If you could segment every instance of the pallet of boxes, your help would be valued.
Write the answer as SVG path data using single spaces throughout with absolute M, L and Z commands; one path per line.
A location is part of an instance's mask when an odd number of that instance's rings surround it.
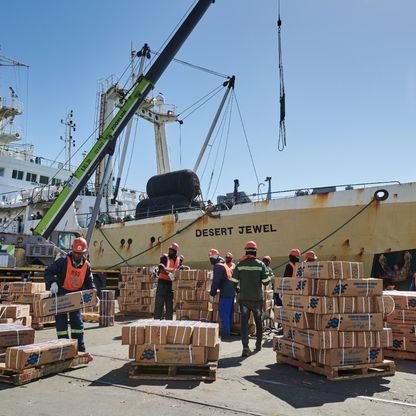
M 398 359 L 411 360 L 416 360 L 416 291 L 383 291 L 384 295 L 391 297 L 394 301 L 395 307 L 394 311 L 387 316 L 385 326 L 391 330 L 393 334 L 393 343 L 391 348 L 387 349 L 385 353 L 386 356 Z
M 273 345 L 278 363 L 287 363 L 300 369 L 324 375 L 330 380 L 361 378 L 376 376 L 389 376 L 395 373 L 394 361 L 384 360 L 383 353 L 384 349 L 392 345 L 392 331 L 388 328 L 383 328 L 383 315 L 391 312 L 394 306 L 389 302 L 384 302 L 381 279 L 363 279 L 363 264 L 337 261 L 300 263 L 297 269 L 297 277 L 282 278 L 278 277 L 274 278 L 274 289 L 282 297 L 283 307 L 275 307 L 275 321 L 283 325 L 283 336 L 273 338 Z
M 17 322 L 27 326 L 31 326 L 35 329 L 42 329 L 46 326 L 54 325 L 55 321 L 54 316 L 39 316 L 34 309 L 34 304 L 43 299 L 50 297 L 50 292 L 46 290 L 45 283 L 15 281 L 17 282 L 7 282 L 0 283 L 0 292 L 3 300 L 3 304 L 25 305 L 28 309 L 28 314 L 19 318 Z
M 209 293 L 211 288 L 212 278 L 212 271 L 206 270 L 179 270 L 176 274 L 176 278 L 172 285 L 172 289 L 174 294 L 174 308 L 177 320 L 194 320 L 204 322 L 212 322 L 212 304 L 209 303 Z
M 133 359 L 129 372 L 129 378 L 136 380 L 186 380 L 215 381 L 219 355 L 219 324 L 194 321 L 177 321 L 142 319 L 122 327 L 122 345 L 129 345 L 129 358 Z
M 120 271 L 121 273 L 121 280 L 118 285 L 120 294 L 118 298 L 119 312 L 118 316 L 135 316 L 143 318 L 149 318 L 153 316 L 155 303 L 156 285 L 156 280 L 152 273 L 151 268 L 145 267 L 123 266 Z
M 115 306 L 116 302 L 115 297 L 115 290 L 101 290 L 100 295 L 100 301 L 99 305 L 92 308 L 86 308 L 82 314 L 82 318 L 84 322 L 93 322 L 99 323 L 99 327 L 105 327 L 114 326 L 115 316 Z M 97 310 L 98 312 L 93 311 Z

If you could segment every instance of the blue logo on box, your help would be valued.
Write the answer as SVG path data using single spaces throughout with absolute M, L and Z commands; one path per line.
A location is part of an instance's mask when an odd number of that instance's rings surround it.
M 303 279 L 299 281 L 297 285 L 296 290 L 301 290 L 303 291 L 306 285 L 306 280 Z
M 380 349 L 371 349 L 369 354 L 370 356 L 370 360 L 376 360 L 380 352 Z
M 296 277 L 302 277 L 303 275 L 304 267 L 298 267 L 296 274 Z
M 337 284 L 334 289 L 332 294 L 335 295 L 339 294 L 343 294 L 345 291 L 348 285 L 349 284 L 343 284 L 339 283 L 341 284 Z
M 141 355 L 140 360 L 154 360 L 155 356 L 155 353 L 153 349 L 149 348 L 149 349 L 144 350 L 142 354 Z
M 83 302 L 86 303 L 90 302 L 92 299 L 92 295 L 87 293 L 85 294 L 83 294 Z
M 299 323 L 301 318 L 301 313 L 295 313 L 293 319 L 293 320 L 295 323 Z
M 403 340 L 395 339 L 393 341 L 393 348 L 397 349 L 401 349 L 401 348 L 403 344 Z
M 36 353 L 31 353 L 33 354 L 30 354 L 27 360 L 27 364 L 29 365 L 33 365 L 37 363 L 39 359 L 40 354 Z
M 416 308 L 416 299 L 412 298 L 414 299 L 410 299 L 408 302 L 408 306 L 411 308 Z
M 326 324 L 326 328 L 330 329 L 331 328 L 338 328 L 338 327 L 341 321 L 342 323 L 343 317 L 339 318 L 334 317 L 329 320 L 327 326 Z
M 294 339 L 294 337 L 295 331 L 292 329 L 291 328 L 288 332 L 288 339 Z
M 311 298 L 309 304 L 309 308 L 315 309 L 318 306 L 319 300 L 318 298 Z

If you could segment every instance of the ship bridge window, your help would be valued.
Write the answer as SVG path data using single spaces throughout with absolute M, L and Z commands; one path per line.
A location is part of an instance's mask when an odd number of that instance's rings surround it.
M 32 173 L 28 172 L 26 174 L 26 181 L 32 182 L 36 182 L 37 180 L 37 174 Z
M 23 171 L 15 170 L 15 168 L 12 172 L 12 178 L 14 179 L 23 180 L 23 176 L 24 172 Z
M 39 183 L 41 184 L 45 184 L 45 185 L 49 183 L 49 177 L 41 175 L 40 174 Z
M 52 178 L 52 185 L 57 185 L 61 184 L 61 179 L 57 178 Z
M 5 172 L 5 168 L 1 167 L 0 168 L 0 177 L 3 177 Z

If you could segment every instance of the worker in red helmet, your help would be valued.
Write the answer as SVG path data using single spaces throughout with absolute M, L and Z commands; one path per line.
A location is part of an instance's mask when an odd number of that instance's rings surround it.
M 253 314 L 256 326 L 256 343 L 255 352 L 260 351 L 262 347 L 262 336 L 263 330 L 262 326 L 263 286 L 267 286 L 270 282 L 271 278 L 268 274 L 265 264 L 257 258 L 257 244 L 253 241 L 248 241 L 245 246 L 245 254 L 236 266 L 232 277 L 232 281 L 236 290 L 239 286 L 241 321 L 241 335 L 243 347 L 242 356 L 246 357 L 250 355 L 251 351 L 249 347 L 248 324 L 251 312 Z
M 300 262 L 301 253 L 299 249 L 291 249 L 289 252 L 289 262 L 286 266 L 283 277 L 295 277 L 296 275 L 297 268 L 296 263 Z
M 233 261 L 233 254 L 231 252 L 227 252 L 225 258 L 225 262 L 227 265 L 231 270 L 232 271 L 234 270 L 236 265 L 235 264 Z
M 82 290 L 95 289 L 95 286 L 91 270 L 91 266 L 87 259 L 88 243 L 82 236 L 74 239 L 72 246 L 72 252 L 68 253 L 65 257 L 61 257 L 47 267 L 44 273 L 45 280 L 50 285 L 50 289 L 52 296 L 59 296 Z M 69 313 L 57 314 L 55 318 L 57 334 L 58 338 L 69 338 L 68 325 L 68 314 L 69 316 L 71 331 L 71 338 L 78 340 L 78 351 L 85 352 L 86 349 L 84 339 L 84 326 L 80 309 Z
M 314 251 L 310 250 L 311 251 L 307 251 L 304 256 L 304 261 L 307 262 L 311 262 L 316 261 L 318 257 L 317 256 Z
M 230 337 L 232 324 L 233 313 L 235 294 L 235 290 L 231 281 L 232 273 L 231 269 L 227 265 L 217 249 L 213 248 L 209 250 L 208 254 L 210 262 L 213 267 L 213 279 L 210 292 L 209 302 L 213 304 L 218 291 L 220 292 L 219 307 L 219 314 L 222 326 L 221 339 L 224 340 Z
M 179 245 L 176 243 L 172 243 L 169 247 L 168 253 L 161 256 L 159 265 L 158 276 L 158 281 L 155 298 L 154 319 L 162 319 L 163 314 L 166 320 L 173 320 L 173 298 L 172 283 L 176 277 L 176 273 L 179 268 L 180 262 L 180 257 L 178 254 Z

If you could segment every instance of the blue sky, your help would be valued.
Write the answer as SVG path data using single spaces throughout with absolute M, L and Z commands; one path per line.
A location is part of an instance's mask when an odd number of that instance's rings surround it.
M 277 43 L 277 0 L 216 0 L 179 52 L 177 58 L 226 74 L 236 75 L 236 94 L 260 181 L 271 175 L 274 190 L 388 180 L 413 181 L 414 152 L 416 129 L 416 56 L 414 52 L 416 4 L 415 0 L 313 0 L 281 0 L 283 57 L 286 97 L 287 148 L 282 152 L 277 151 L 279 89 Z M 146 42 L 156 51 L 193 2 L 189 0 L 155 0 L 151 1 L 75 0 L 68 2 L 20 0 L 2 5 L 1 53 L 30 65 L 28 84 L 26 71 L 0 67 L 0 92 L 5 94 L 10 84 L 16 89 L 26 108 L 25 118 L 17 124 L 26 130 L 26 139 L 35 145 L 37 154 L 52 159 L 61 151 L 64 128 L 60 121 L 72 108 L 77 128 L 75 135 L 77 147 L 93 132 L 98 81 L 113 74 L 120 75 L 128 65 L 131 42 L 136 50 Z M 218 181 L 222 157 L 218 156 L 211 192 L 218 180 L 217 193 L 232 192 L 233 178 L 239 178 L 242 191 L 257 192 L 257 183 L 234 102 L 226 157 L 221 177 Z M 167 103 L 176 104 L 179 112 L 219 85 L 222 79 L 172 63 L 155 88 L 155 93 L 163 92 Z M 219 96 L 210 105 L 186 120 L 180 131 L 176 124 L 167 128 L 173 168 L 192 168 L 219 101 Z M 129 174 L 122 182 L 135 189 L 144 190 L 148 178 L 156 172 L 152 127 L 139 120 L 134 145 L 129 152 L 132 158 Z M 213 166 L 209 165 L 202 181 L 205 195 Z M 222 142 L 213 146 L 212 153 L 225 147 L 225 135 Z

